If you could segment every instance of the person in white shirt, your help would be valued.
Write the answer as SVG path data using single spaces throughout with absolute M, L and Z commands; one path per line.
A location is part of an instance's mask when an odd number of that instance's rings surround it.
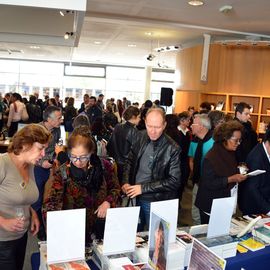
M 22 116 L 25 105 L 21 102 L 22 100 L 22 99 L 21 95 L 17 93 L 13 93 L 11 97 L 11 102 L 9 110 L 8 120 L 7 124 L 8 130 L 8 136 L 11 137 L 17 132 L 18 128 L 18 123 L 22 120 Z

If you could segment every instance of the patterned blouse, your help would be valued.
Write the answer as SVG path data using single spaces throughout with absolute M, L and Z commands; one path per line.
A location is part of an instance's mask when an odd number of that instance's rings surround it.
M 93 232 L 94 227 L 97 220 L 97 215 L 94 213 L 101 204 L 105 201 L 109 202 L 111 207 L 116 207 L 120 201 L 120 187 L 117 176 L 115 165 L 109 161 L 104 159 L 100 159 L 102 166 L 102 174 L 97 173 L 97 168 L 93 169 L 93 173 L 92 176 L 93 180 L 99 180 L 95 177 L 103 177 L 103 179 L 99 179 L 101 184 L 96 192 L 80 184 L 79 182 L 72 178 L 69 165 L 66 166 L 66 171 L 67 179 L 65 180 L 62 175 L 60 170 L 58 168 L 54 168 L 53 178 L 53 182 L 48 195 L 44 200 L 43 205 L 43 216 L 46 221 L 46 211 L 86 208 L 86 241 L 87 243 L 91 242 L 91 235 Z

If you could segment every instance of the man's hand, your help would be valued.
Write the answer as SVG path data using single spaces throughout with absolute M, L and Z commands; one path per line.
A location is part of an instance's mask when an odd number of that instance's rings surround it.
M 137 196 L 142 194 L 141 185 L 132 185 L 134 186 L 129 186 L 127 189 L 127 193 L 126 191 L 127 196 L 131 198 L 135 198 Z
M 123 185 L 122 188 L 122 192 L 125 194 L 127 194 L 127 190 L 131 185 L 127 183 Z

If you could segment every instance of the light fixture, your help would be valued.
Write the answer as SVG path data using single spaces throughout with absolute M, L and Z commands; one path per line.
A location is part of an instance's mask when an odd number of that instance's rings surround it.
M 200 6 L 204 4 L 204 2 L 200 0 L 192 0 L 188 1 L 188 4 L 192 6 Z
M 40 47 L 38 46 L 33 45 L 29 47 L 32 49 L 40 49 Z
M 138 45 L 134 44 L 128 44 L 128 47 L 136 47 Z
M 68 10 L 62 11 L 64 10 L 61 10 L 59 11 L 60 15 L 64 17 L 66 15 L 70 14 L 74 14 L 74 11 L 72 10 Z
M 153 60 L 156 56 L 155 55 L 150 53 L 151 54 L 147 55 L 146 59 L 149 61 L 153 61 Z
M 174 46 L 168 46 L 155 48 L 154 50 L 158 52 L 164 52 L 173 51 L 177 51 L 181 49 L 182 49 L 181 45 L 176 45 Z
M 72 32 L 66 32 L 64 36 L 64 40 L 65 38 L 66 40 L 70 38 L 72 36 L 73 36 L 74 33 Z
M 99 41 L 94 41 L 94 44 L 99 45 L 102 43 Z
M 145 32 L 145 35 L 150 36 L 154 35 L 153 34 L 152 32 Z

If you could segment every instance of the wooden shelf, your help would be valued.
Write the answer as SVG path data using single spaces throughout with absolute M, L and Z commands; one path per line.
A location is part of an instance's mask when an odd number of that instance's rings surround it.
M 266 114 L 266 110 L 270 107 L 270 96 L 255 95 L 243 94 L 232 93 L 218 92 L 200 92 L 200 103 L 204 101 L 208 101 L 208 102 L 217 104 L 218 102 L 222 101 L 224 102 L 224 106 L 222 111 L 229 114 L 234 114 L 235 112 L 233 109 L 236 103 L 244 102 L 253 106 L 253 113 L 251 113 L 251 118 L 252 124 L 254 128 L 258 133 L 260 122 L 270 123 L 270 115 Z

